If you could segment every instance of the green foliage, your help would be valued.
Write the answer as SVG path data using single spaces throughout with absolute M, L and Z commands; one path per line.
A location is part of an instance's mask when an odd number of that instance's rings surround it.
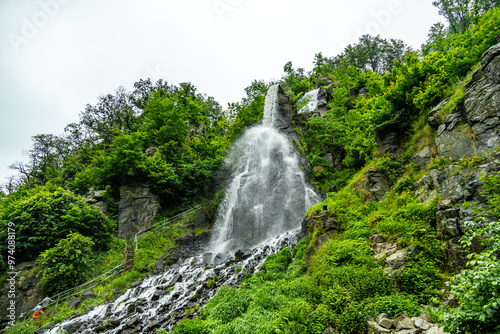
M 324 243 L 311 259 L 310 264 L 313 268 L 318 268 L 337 267 L 345 265 L 356 265 L 370 267 L 376 266 L 376 264 L 373 260 L 370 248 L 366 241 L 356 240 L 343 240 L 331 239 Z
M 209 317 L 223 324 L 229 323 L 234 319 L 242 315 L 247 309 L 251 301 L 250 293 L 244 289 L 239 291 L 235 288 L 231 287 L 223 286 L 211 300 L 207 303 L 205 311 Z
M 185 319 L 181 320 L 175 328 L 174 333 L 175 334 L 206 334 L 210 333 L 209 328 L 208 329 L 204 322 L 199 319 L 194 318 L 196 319 Z
M 454 34 L 457 33 L 462 33 L 468 29 L 473 23 L 476 23 L 480 15 L 484 12 L 500 4 L 498 0 L 435 0 L 432 4 L 439 9 L 439 14 L 443 16 L 448 21 L 449 27 L 449 31 Z
M 24 321 L 22 322 L 17 322 L 14 327 L 9 328 L 9 333 L 14 334 L 30 334 L 34 333 L 37 328 L 37 327 L 28 321 Z
M 328 310 L 324 307 L 319 306 L 316 308 L 305 300 L 301 299 L 295 299 L 289 302 L 279 313 L 279 319 L 277 324 L 276 333 L 284 334 L 301 333 L 309 333 L 313 334 L 318 333 L 322 333 L 327 323 L 326 321 Z
M 497 22 L 500 16 L 500 10 L 496 8 L 484 14 L 472 28 L 461 33 L 449 36 L 449 47 L 443 50 L 432 52 L 421 59 L 414 53 L 408 53 L 402 62 L 397 64 L 385 78 L 388 87 L 384 94 L 384 98 L 390 103 L 390 108 L 383 110 L 374 117 L 377 133 L 383 133 L 387 131 L 405 132 L 419 115 L 427 112 L 444 98 L 449 86 L 466 75 L 469 70 L 479 61 L 482 54 L 492 45 L 496 43 L 494 36 L 500 32 Z
M 90 264 L 90 256 L 91 249 L 94 244 L 90 237 L 85 237 L 78 233 L 71 233 L 64 239 L 60 240 L 56 246 L 43 252 L 38 259 L 38 263 L 43 267 L 41 273 L 43 276 L 41 283 L 44 291 L 48 293 L 60 292 L 73 287 L 85 281 Z
M 388 40 L 384 39 L 379 36 L 374 37 L 369 35 L 364 35 L 359 38 L 359 42 L 356 44 L 347 46 L 342 54 L 338 57 L 337 61 L 345 61 L 350 64 L 362 69 L 367 68 L 377 73 L 384 73 L 390 71 L 393 66 L 395 61 L 402 61 L 404 55 L 411 49 L 401 40 L 392 39 Z
M 469 255 L 466 268 L 452 278 L 450 286 L 451 290 L 457 297 L 460 303 L 458 307 L 451 309 L 443 309 L 441 314 L 445 324 L 445 328 L 453 333 L 491 333 L 500 331 L 500 297 L 500 270 L 498 254 L 500 253 L 500 225 L 498 220 L 500 211 L 500 173 L 483 177 L 484 189 L 483 195 L 488 196 L 489 209 L 478 209 L 479 216 L 473 221 L 466 222 L 466 233 L 460 241 L 464 247 L 470 248 L 474 240 L 480 240 L 484 250 L 479 253 L 473 253 Z
M 416 301 L 422 304 L 428 304 L 432 298 L 437 297 L 437 291 L 439 287 L 440 278 L 437 270 L 432 266 L 424 262 L 417 263 L 407 266 L 400 271 L 396 273 L 395 278 L 402 292 L 406 293 L 410 295 L 417 296 Z
M 292 255 L 288 247 L 284 247 L 279 253 L 270 255 L 267 257 L 262 267 L 262 269 L 267 273 L 266 277 L 270 279 L 275 279 L 283 277 L 286 271 L 288 266 L 292 261 Z
M 402 293 L 395 293 L 390 295 L 380 297 L 367 300 L 365 307 L 366 312 L 371 316 L 375 318 L 382 313 L 386 313 L 389 318 L 391 318 L 399 314 L 407 313 L 411 317 L 419 315 L 421 311 L 418 303 L 414 299 L 411 295 L 406 294 Z
M 16 250 L 20 253 L 15 257 L 20 260 L 31 260 L 37 257 L 41 252 L 54 246 L 71 232 L 77 232 L 92 239 L 98 249 L 106 249 L 116 225 L 95 207 L 84 202 L 82 198 L 67 190 L 47 186 L 35 188 L 19 196 L 15 196 L 1 208 L 0 217 L 0 230 L 2 235 L 7 235 L 7 222 L 14 222 L 16 233 Z M 4 255 L 6 250 L 5 242 L 0 248 Z

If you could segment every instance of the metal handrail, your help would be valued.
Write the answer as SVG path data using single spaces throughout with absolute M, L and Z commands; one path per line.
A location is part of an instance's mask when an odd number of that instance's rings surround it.
M 106 281 L 110 278 L 119 274 L 126 270 L 128 265 L 134 262 L 134 259 L 138 257 L 139 253 L 138 246 L 138 238 L 163 226 L 167 223 L 173 224 L 185 218 L 186 215 L 193 212 L 208 203 L 209 201 L 198 205 L 188 210 L 171 217 L 162 220 L 152 225 L 147 228 L 137 232 L 134 236 L 135 249 L 134 252 L 134 258 L 130 259 L 123 258 L 125 260 L 111 269 L 87 282 L 56 294 L 51 297 L 54 301 L 48 305 L 51 305 L 59 303 L 79 294 L 83 288 L 90 289 L 94 287 L 98 284 Z M 128 242 L 126 240 L 124 250 L 124 254 L 126 254 Z M 108 276 L 98 282 L 98 280 L 107 275 Z M 91 283 L 95 283 L 92 286 Z

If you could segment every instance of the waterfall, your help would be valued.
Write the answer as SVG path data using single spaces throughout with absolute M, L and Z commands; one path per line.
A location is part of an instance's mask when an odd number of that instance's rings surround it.
M 317 110 L 320 101 L 318 97 L 320 90 L 321 89 L 315 89 L 310 91 L 309 91 L 302 96 L 298 102 L 299 105 L 304 105 L 299 109 L 298 113 L 300 113 L 313 112 Z
M 258 271 L 267 255 L 276 253 L 284 247 L 292 247 L 296 244 L 299 227 L 307 209 L 320 199 L 307 183 L 300 167 L 298 154 L 288 139 L 273 127 L 279 118 L 279 86 L 271 86 L 266 98 L 263 124 L 250 128 L 233 146 L 226 160 L 233 173 L 225 197 L 218 208 L 217 219 L 211 232 L 206 253 L 197 253 L 191 248 L 187 257 L 182 258 L 162 272 L 146 276 L 144 280 L 126 291 L 115 300 L 98 306 L 86 314 L 56 325 L 45 333 L 55 334 L 62 329 L 72 333 L 118 333 L 133 332 L 150 333 L 159 328 L 170 330 L 183 317 L 185 312 L 205 303 L 216 293 L 217 289 L 226 284 L 238 284 L 247 273 L 254 273 Z M 226 261 L 237 249 L 239 254 L 238 260 Z M 214 287 L 208 287 L 207 282 L 216 276 L 218 280 L 212 283 Z M 187 252 L 179 251 L 181 255 Z
M 299 157 L 289 139 L 278 131 L 274 126 L 279 115 L 278 108 L 278 99 L 279 85 L 270 86 L 265 102 L 263 124 L 248 129 L 243 135 L 233 146 L 226 161 L 233 172 L 234 176 L 227 189 L 225 197 L 219 208 L 216 222 L 212 231 L 212 239 L 208 249 L 215 254 L 227 252 L 231 253 L 239 249 L 253 248 L 268 239 L 284 232 L 298 228 L 308 208 L 318 201 L 318 197 L 307 183 L 304 174 L 300 168 Z

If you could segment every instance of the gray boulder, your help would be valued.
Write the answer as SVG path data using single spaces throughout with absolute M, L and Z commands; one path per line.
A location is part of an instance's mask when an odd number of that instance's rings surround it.
M 81 303 L 82 300 L 81 299 L 72 297 L 68 302 L 68 306 L 67 304 L 68 309 L 74 308 L 78 308 Z
M 93 299 L 97 298 L 96 297 L 96 296 L 92 290 L 86 290 L 82 292 L 82 297 L 81 295 L 82 300 Z

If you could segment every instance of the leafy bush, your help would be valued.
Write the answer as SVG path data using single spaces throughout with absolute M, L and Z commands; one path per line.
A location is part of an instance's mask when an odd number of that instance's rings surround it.
M 238 291 L 236 288 L 224 286 L 218 292 L 209 302 L 206 306 L 205 313 L 212 319 L 224 324 L 228 323 L 245 313 L 251 301 L 249 294 L 244 290 Z
M 174 330 L 174 334 L 207 334 L 209 333 L 209 329 L 208 329 L 203 321 L 199 319 L 195 318 L 196 319 L 184 319 L 180 321 L 177 325 Z
M 407 313 L 410 317 L 419 315 L 421 312 L 419 304 L 416 302 L 412 296 L 402 293 L 394 293 L 389 295 L 371 299 L 367 299 L 364 304 L 365 310 L 366 313 L 375 318 L 382 313 L 386 313 L 390 319 L 398 314 Z
M 395 279 L 399 286 L 402 292 L 404 292 L 410 295 L 416 296 L 416 301 L 425 304 L 429 303 L 433 297 L 437 297 L 437 290 L 439 287 L 439 283 L 440 279 L 437 270 L 432 266 L 423 262 L 410 265 L 404 268 L 395 275 Z
M 15 223 L 16 237 L 16 248 L 19 260 L 31 260 L 37 257 L 41 252 L 54 246 L 71 232 L 77 232 L 84 236 L 90 236 L 98 249 L 107 249 L 115 228 L 115 223 L 105 216 L 99 209 L 84 202 L 82 198 L 67 190 L 60 188 L 37 187 L 23 196 L 9 202 L 0 213 L 0 235 L 7 235 L 7 222 Z M 0 247 L 4 255 L 6 243 L 3 243 Z
M 321 333 L 324 329 L 327 323 L 326 321 L 328 310 L 324 307 L 319 306 L 316 308 L 305 300 L 299 298 L 291 301 L 279 313 L 279 319 L 276 328 L 276 333 L 288 334 L 295 333 L 311 333 L 309 334 Z
M 289 249 L 290 248 L 284 247 L 279 253 L 270 255 L 267 257 L 262 267 L 263 270 L 265 270 L 267 279 L 275 279 L 284 277 L 287 267 L 291 263 L 292 259 L 292 254 Z
M 56 246 L 43 252 L 38 259 L 38 263 L 44 268 L 41 272 L 43 276 L 41 283 L 44 290 L 49 293 L 59 292 L 73 287 L 85 281 L 90 264 L 90 257 L 91 249 L 94 244 L 90 237 L 85 237 L 78 233 L 71 233 L 64 239 L 60 240 Z

